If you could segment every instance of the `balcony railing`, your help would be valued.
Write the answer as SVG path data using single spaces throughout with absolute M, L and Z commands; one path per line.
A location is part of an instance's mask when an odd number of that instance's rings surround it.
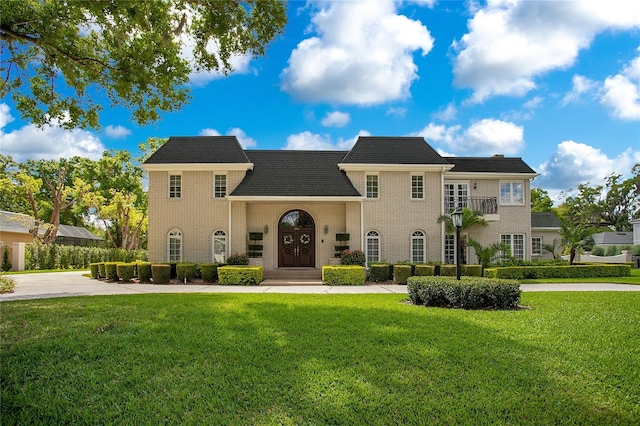
M 484 214 L 498 214 L 498 206 L 497 197 L 464 197 L 458 196 L 454 197 L 444 196 L 445 210 L 449 211 L 453 210 L 457 207 L 466 208 L 474 212 Z

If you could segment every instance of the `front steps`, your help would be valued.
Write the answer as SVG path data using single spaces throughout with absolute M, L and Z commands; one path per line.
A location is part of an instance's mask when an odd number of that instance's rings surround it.
M 264 280 L 283 282 L 284 285 L 287 282 L 294 282 L 299 285 L 302 282 L 309 282 L 309 284 L 316 284 L 321 283 L 322 273 L 321 269 L 313 268 L 276 268 L 278 269 L 264 271 Z

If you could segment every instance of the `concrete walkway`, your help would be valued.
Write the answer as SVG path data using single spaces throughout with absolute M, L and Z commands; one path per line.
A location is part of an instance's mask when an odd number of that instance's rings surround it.
M 301 294 L 362 294 L 366 293 L 389 294 L 407 294 L 406 286 L 402 285 L 331 286 L 322 285 L 321 281 L 303 280 L 294 281 L 266 280 L 259 286 L 225 286 L 206 284 L 166 285 L 142 284 L 116 284 L 88 278 L 82 275 L 88 271 L 23 274 L 12 275 L 16 282 L 14 293 L 0 294 L 0 301 L 74 296 L 161 293 L 278 293 Z M 586 283 L 588 284 L 522 284 L 521 289 L 526 292 L 535 291 L 640 291 L 640 285 Z

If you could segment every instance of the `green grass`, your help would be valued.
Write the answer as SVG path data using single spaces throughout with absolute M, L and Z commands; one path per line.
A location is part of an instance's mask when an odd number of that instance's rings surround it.
M 295 425 L 317 424 L 382 425 L 405 424 L 581 424 L 640 424 L 640 293 L 603 292 L 599 293 L 525 293 L 521 302 L 532 309 L 513 311 L 470 311 L 417 307 L 402 302 L 403 295 L 165 294 L 125 296 L 103 296 L 3 302 L 0 340 L 1 378 L 0 409 L 2 424 L 154 424 Z
M 627 277 L 606 277 L 584 278 L 556 278 L 534 279 L 530 279 L 520 280 L 521 283 L 606 283 L 629 284 L 633 284 L 640 285 L 640 269 L 635 269 L 631 268 L 631 276 Z

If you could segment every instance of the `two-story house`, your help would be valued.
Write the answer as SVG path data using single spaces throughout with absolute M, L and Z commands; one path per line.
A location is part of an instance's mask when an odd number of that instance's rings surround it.
M 519 158 L 493 157 L 442 157 L 421 137 L 360 137 L 350 151 L 244 150 L 233 136 L 214 137 L 172 137 L 142 165 L 149 175 L 149 260 L 157 261 L 223 262 L 230 254 L 247 252 L 250 233 L 262 233 L 262 262 L 265 270 L 294 267 L 319 268 L 335 257 L 335 246 L 346 244 L 352 249 L 363 249 L 369 261 L 454 261 L 455 240 L 437 219 L 458 205 L 482 213 L 489 226 L 471 228 L 465 237 L 474 239 L 485 245 L 500 241 L 508 242 L 515 257 L 531 259 L 530 180 L 538 174 Z M 349 235 L 349 242 L 336 242 L 337 233 Z M 467 258 L 474 261 L 471 251 Z

